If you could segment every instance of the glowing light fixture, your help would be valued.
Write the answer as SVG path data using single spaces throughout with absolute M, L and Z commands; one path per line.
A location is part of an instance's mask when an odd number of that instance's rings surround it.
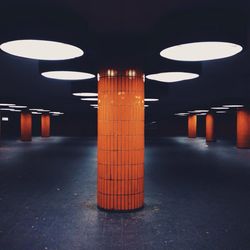
M 65 113 L 61 112 L 51 111 L 53 112 L 49 112 L 50 114 L 59 115 L 63 115 Z
M 42 75 L 47 78 L 55 79 L 60 80 L 83 80 L 90 79 L 95 77 L 95 75 L 89 73 L 76 71 L 49 71 L 47 72 L 43 72 Z
M 199 42 L 189 43 L 178 45 L 164 49 L 160 53 L 161 56 L 170 59 L 180 61 L 202 61 L 219 59 L 229 57 L 235 55 L 240 52 L 244 49 L 240 45 L 232 43 L 226 42 L 208 41 L 206 42 Z
M 98 98 L 81 98 L 81 100 L 86 101 L 98 101 Z
M 15 105 L 15 104 L 1 103 L 0 102 L 0 106 L 8 106 L 6 107 L 11 106 Z
M 80 93 L 73 93 L 74 96 L 87 97 L 93 97 L 98 96 L 98 93 L 83 92 L 78 92 Z
M 211 107 L 212 110 L 228 110 L 230 108 L 228 107 Z
M 228 105 L 223 105 L 223 107 L 230 108 L 239 108 L 244 107 L 244 105 L 238 104 L 232 104 Z
M 45 112 L 49 112 L 51 110 L 41 109 L 28 109 L 31 111 Z
M 31 40 L 28 39 L 24 40 L 17 40 L 11 41 L 1 44 L 0 49 L 9 54 L 21 57 L 33 59 L 44 60 L 63 60 L 70 59 L 82 56 L 85 53 L 81 49 L 75 46 L 68 44 L 54 41 L 38 40 Z
M 145 98 L 144 101 L 151 102 L 159 101 L 159 99 L 153 98 Z
M 24 108 L 27 108 L 27 106 L 23 106 L 13 105 L 9 105 L 9 107 L 14 108 L 22 108 L 20 109 Z
M 187 111 L 190 113 L 206 113 L 210 111 L 208 110 L 195 110 L 191 111 Z
M 0 108 L 0 110 L 5 111 L 13 111 L 15 109 L 11 108 Z
M 9 118 L 7 117 L 2 117 L 2 121 L 6 121 L 4 122 L 9 121 Z
M 197 116 L 203 116 L 207 115 L 207 113 L 198 113 Z
M 34 111 L 30 113 L 33 113 L 31 114 L 37 115 L 41 115 L 43 113 Z
M 194 79 L 198 77 L 199 77 L 199 75 L 194 73 L 182 72 L 164 72 L 160 73 L 152 74 L 146 76 L 147 79 L 163 82 L 167 82 L 168 83 L 181 81 Z
M 226 113 L 226 111 L 216 111 L 217 114 L 222 114 Z
M 144 105 L 145 108 L 150 106 L 148 105 Z
M 94 107 L 98 107 L 98 104 L 91 104 L 90 106 Z
M 190 113 L 176 113 L 173 115 L 178 116 L 186 116 Z

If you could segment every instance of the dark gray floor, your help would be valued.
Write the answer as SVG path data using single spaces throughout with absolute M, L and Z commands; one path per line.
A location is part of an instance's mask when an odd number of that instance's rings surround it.
M 250 150 L 238 150 L 232 144 L 220 141 L 207 146 L 202 138 L 188 139 L 183 137 L 155 139 L 147 140 L 145 155 L 145 208 L 139 212 L 127 214 L 105 213 L 96 209 L 96 139 L 52 137 L 48 139 L 34 138 L 32 143 L 23 143 L 19 141 L 2 141 L 0 148 L 0 250 L 20 250 L 57 249 L 61 250 L 96 249 L 139 249 L 178 249 L 182 250 L 191 249 L 224 249 L 228 250 L 241 249 L 250 249 Z

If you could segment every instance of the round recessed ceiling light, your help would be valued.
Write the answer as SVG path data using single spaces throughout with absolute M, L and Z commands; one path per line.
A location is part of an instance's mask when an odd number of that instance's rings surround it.
M 19 105 L 21 106 L 15 105 L 11 105 L 8 107 L 13 108 L 22 108 L 20 109 L 25 108 L 27 108 L 27 106 L 23 106 Z
M 146 76 L 147 79 L 163 82 L 167 82 L 168 83 L 181 81 L 194 79 L 198 77 L 199 77 L 199 75 L 194 73 L 182 72 L 164 72 L 160 73 L 152 74 Z
M 47 72 L 43 72 L 42 75 L 47 78 L 55 79 L 60 80 L 83 80 L 90 79 L 95 77 L 95 75 L 88 73 L 84 72 L 72 71 L 49 71 Z
M 48 113 L 51 113 L 49 114 L 56 115 L 63 115 L 65 113 L 61 112 L 52 111 Z
M 223 107 L 232 108 L 239 108 L 244 107 L 244 105 L 238 104 L 232 104 L 228 105 L 223 105 Z
M 229 109 L 229 107 L 211 107 L 212 110 L 225 110 Z
M 90 106 L 94 107 L 98 107 L 98 104 L 91 104 Z
M 0 103 L 0 106 L 8 106 L 6 107 L 10 106 L 14 106 L 15 104 L 4 103 Z
M 59 42 L 42 40 L 32 40 L 28 39 L 26 40 L 17 40 L 11 41 L 1 44 L 0 48 L 5 52 L 16 56 L 33 59 L 44 60 L 63 60 L 70 59 L 82 56 L 85 53 L 81 49 L 77 47 L 72 45 Z
M 16 109 L 11 108 L 0 108 L 0 110 L 5 111 L 12 111 Z
M 81 98 L 81 100 L 86 101 L 98 101 L 98 98 Z
M 31 111 L 45 112 L 49 112 L 51 110 L 39 109 L 28 109 Z
M 170 59 L 180 61 L 202 61 L 219 59 L 229 57 L 234 55 L 242 51 L 243 47 L 237 44 L 226 42 L 221 42 L 211 41 L 209 42 L 199 42 L 189 43 L 178 45 L 164 49 L 160 53 L 161 56 Z
M 7 117 L 2 117 L 2 121 L 6 121 L 5 122 L 9 121 L 9 118 Z
M 192 110 L 194 111 L 189 111 L 189 113 L 206 113 L 210 111 L 208 110 Z
M 159 101 L 159 99 L 153 98 L 145 98 L 144 101 L 150 102 Z
M 173 115 L 178 116 L 186 116 L 190 113 L 176 113 Z
M 222 114 L 226 113 L 226 111 L 216 111 L 217 114 Z
M 149 105 L 144 105 L 144 107 L 149 107 Z
M 39 112 L 34 111 L 30 113 L 37 115 L 39 115 L 43 113 Z
M 73 93 L 74 96 L 87 97 L 93 97 L 98 96 L 98 93 L 84 92 L 81 92 L 77 93 Z

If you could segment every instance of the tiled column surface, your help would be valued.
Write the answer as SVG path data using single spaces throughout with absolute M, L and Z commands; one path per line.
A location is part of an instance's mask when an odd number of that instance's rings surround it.
M 188 137 L 191 138 L 195 138 L 197 135 L 197 115 L 193 114 L 189 114 L 188 117 Z
M 209 113 L 206 116 L 206 141 L 208 142 L 212 142 L 216 140 L 215 135 L 215 118 L 213 114 Z
M 107 210 L 127 211 L 137 209 L 143 207 L 144 203 L 144 82 L 142 73 L 134 70 L 119 71 L 113 70 L 108 70 L 100 73 L 100 79 L 98 83 L 98 182 L 97 199 L 98 207 Z
M 32 116 L 30 112 L 22 112 L 20 117 L 21 129 L 21 140 L 24 141 L 31 141 L 32 139 Z
M 237 112 L 237 147 L 240 148 L 250 148 L 250 111 L 246 109 L 239 109 Z
M 48 114 L 42 114 L 41 117 L 41 136 L 44 137 L 49 137 L 50 135 L 50 115 Z

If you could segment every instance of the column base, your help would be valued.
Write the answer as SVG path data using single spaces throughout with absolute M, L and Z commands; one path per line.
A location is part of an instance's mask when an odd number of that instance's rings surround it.
M 108 209 L 103 208 L 97 205 L 97 207 L 100 211 L 112 213 L 126 213 L 137 212 L 143 209 L 144 207 L 144 203 L 143 206 L 142 206 L 138 208 L 126 210 L 122 210 Z

